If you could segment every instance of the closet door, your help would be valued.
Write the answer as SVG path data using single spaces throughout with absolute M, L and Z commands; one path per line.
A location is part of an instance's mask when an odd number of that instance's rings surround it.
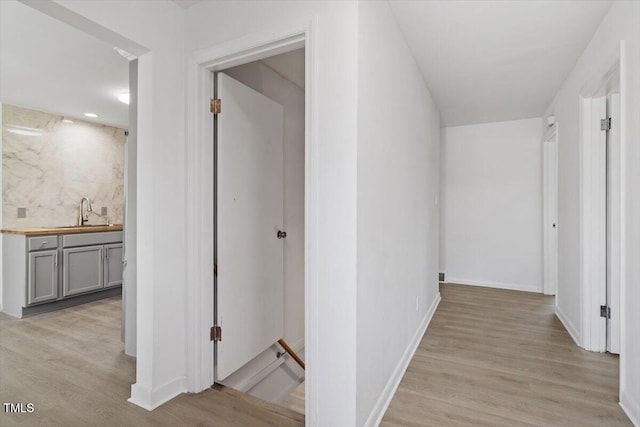
M 218 97 L 221 101 L 222 111 L 217 118 L 217 322 L 222 331 L 222 340 L 216 343 L 216 381 L 222 380 L 267 349 L 283 336 L 283 176 L 283 107 L 259 93 L 222 73 L 217 73 Z

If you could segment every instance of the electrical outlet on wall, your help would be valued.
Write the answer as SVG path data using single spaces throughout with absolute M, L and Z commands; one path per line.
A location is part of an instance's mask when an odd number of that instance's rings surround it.
M 26 208 L 17 208 L 17 218 L 26 218 L 27 215 Z
M 107 211 L 108 211 L 107 207 L 101 207 L 101 214 L 102 216 L 106 216 L 107 215 Z

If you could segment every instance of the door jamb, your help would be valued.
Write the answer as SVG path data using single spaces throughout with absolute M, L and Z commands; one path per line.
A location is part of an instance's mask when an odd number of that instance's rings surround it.
M 305 378 L 305 405 L 308 420 L 316 419 L 316 391 L 317 317 L 317 286 L 314 244 L 316 240 L 317 194 L 318 171 L 316 166 L 317 138 L 317 92 L 318 82 L 316 68 L 318 55 L 317 32 L 317 23 L 314 19 L 304 23 L 248 36 L 226 42 L 195 52 L 187 58 L 187 167 L 187 186 L 186 203 L 190 208 L 187 212 L 187 283 L 191 284 L 187 289 L 187 389 L 191 392 L 199 392 L 211 386 L 214 381 L 214 347 L 209 338 L 209 333 L 214 317 L 213 259 L 214 254 L 213 167 L 213 119 L 208 107 L 213 90 L 212 72 L 262 59 L 299 48 L 305 47 L 305 330 L 305 350 L 307 366 Z
M 543 225 L 544 233 L 543 237 L 544 245 L 544 272 L 543 293 L 546 295 L 556 295 L 557 291 L 557 265 L 558 251 L 557 247 L 558 207 L 557 203 L 558 189 L 558 153 L 559 149 L 558 144 L 558 123 L 555 123 L 546 134 L 543 140 L 543 144 L 554 141 L 556 154 L 555 160 L 556 180 L 556 204 L 555 213 L 556 235 L 556 272 L 555 286 L 552 288 L 549 282 L 548 272 L 549 266 L 549 261 L 548 256 L 550 243 L 548 239 L 549 220 L 548 215 L 548 207 L 546 204 L 547 180 L 547 169 L 548 165 L 546 161 L 546 157 L 543 158 L 543 178 L 545 186 L 543 190 L 543 204 L 544 208 L 543 217 Z M 555 300 L 557 305 L 557 297 Z
M 580 346 L 586 350 L 598 352 L 606 352 L 606 320 L 600 316 L 600 305 L 606 305 L 606 286 L 598 285 L 597 280 L 592 274 L 593 268 L 603 262 L 602 269 L 606 270 L 606 219 L 604 223 L 605 238 L 602 242 L 604 246 L 598 244 L 598 235 L 594 229 L 593 222 L 597 217 L 598 206 L 593 203 L 599 196 L 600 187 L 592 185 L 591 181 L 594 170 L 594 162 L 606 162 L 606 157 L 601 160 L 591 148 L 592 140 L 591 118 L 592 114 L 591 101 L 594 97 L 607 95 L 606 86 L 617 73 L 620 77 L 621 68 L 620 57 L 625 45 L 621 42 L 619 51 L 606 72 L 592 79 L 582 88 L 580 98 L 580 144 L 579 148 L 580 168 L 580 277 L 581 334 Z M 624 239 L 619 239 L 621 259 L 624 252 Z M 620 285 L 621 297 L 624 287 L 624 280 L 621 275 Z M 622 339 L 623 323 L 621 317 L 621 354 L 623 346 Z M 624 234 L 624 221 L 620 223 L 620 233 Z M 621 100 L 623 96 L 622 78 L 620 84 Z M 621 101 L 620 117 L 625 115 Z M 621 204 L 620 208 L 622 213 L 623 196 L 621 196 Z M 621 146 L 624 138 L 621 132 Z

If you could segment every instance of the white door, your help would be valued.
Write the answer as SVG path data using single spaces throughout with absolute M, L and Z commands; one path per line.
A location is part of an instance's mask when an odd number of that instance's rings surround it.
M 620 133 L 620 94 L 610 94 L 607 101 L 608 115 L 611 119 L 611 128 L 607 135 L 607 272 L 607 304 L 610 308 L 610 317 L 607 321 L 607 351 L 618 354 L 620 350 L 620 251 L 621 200 L 620 185 L 621 180 Z
M 216 381 L 221 381 L 268 348 L 283 336 L 283 240 L 279 238 L 278 231 L 283 230 L 283 110 L 282 106 L 250 88 L 222 73 L 217 73 L 217 93 L 221 103 L 221 113 L 217 115 L 217 316 L 217 324 L 222 328 L 222 340 L 216 343 Z
M 543 290 L 546 295 L 555 295 L 557 291 L 557 260 L 558 254 L 557 250 L 558 240 L 557 236 L 558 228 L 557 218 L 558 216 L 557 198 L 558 190 L 558 175 L 557 156 L 558 150 L 556 129 L 543 143 L 543 198 L 544 210 L 543 215 L 544 237 L 544 286 Z

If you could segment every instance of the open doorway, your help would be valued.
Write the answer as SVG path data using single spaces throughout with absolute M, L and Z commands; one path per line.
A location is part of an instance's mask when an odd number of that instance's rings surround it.
M 215 343 L 215 382 L 300 412 L 304 413 L 304 329 L 305 164 L 305 53 L 303 48 L 214 72 L 214 98 L 219 99 L 219 113 L 215 115 L 215 251 L 216 274 L 214 322 L 221 332 L 221 339 Z
M 123 292 L 124 287 L 135 290 L 135 273 L 125 280 L 125 247 L 131 257 L 135 251 L 128 246 L 135 235 L 135 225 L 123 224 L 134 199 L 135 171 L 135 132 L 130 113 L 135 113 L 135 92 L 130 97 L 130 79 L 134 57 L 104 40 L 68 24 L 33 5 L 12 1 L 1 4 L 2 50 L 1 67 L 3 123 L 2 128 L 3 167 L 2 228 L 3 264 L 1 269 L 0 330 L 3 388 L 3 401 L 14 401 L 24 385 L 24 371 L 42 380 L 43 386 L 29 392 L 37 411 L 46 400 L 55 406 L 69 374 L 50 361 L 63 359 L 77 378 L 95 377 L 96 381 L 76 402 L 99 401 L 111 392 L 110 384 L 127 385 L 135 380 L 135 329 L 135 292 Z M 29 357 L 9 357 L 12 352 L 21 352 Z M 129 270 L 136 266 L 134 257 Z

